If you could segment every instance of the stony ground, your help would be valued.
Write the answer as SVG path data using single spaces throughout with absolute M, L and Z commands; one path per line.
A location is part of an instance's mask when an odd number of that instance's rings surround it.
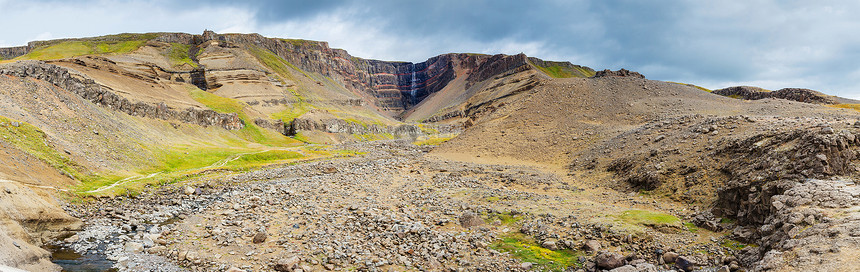
M 509 165 L 466 163 L 425 155 L 430 147 L 418 147 L 403 141 L 381 141 L 337 147 L 357 150 L 365 154 L 350 158 L 273 167 L 237 175 L 211 178 L 153 189 L 137 196 L 98 200 L 66 207 L 71 215 L 85 219 L 86 229 L 64 242 L 80 252 L 95 251 L 106 254 L 123 271 L 304 271 L 327 270 L 402 271 L 411 270 L 440 271 L 495 271 L 559 269 L 575 270 L 654 271 L 708 269 L 714 271 L 724 265 L 738 266 L 732 255 L 733 249 L 720 246 L 724 241 L 721 235 L 683 225 L 679 222 L 655 223 L 627 220 L 623 215 L 631 210 L 652 212 L 686 218 L 694 211 L 631 193 L 624 193 L 600 187 L 588 187 L 556 169 Z M 523 257 L 529 252 L 543 257 Z

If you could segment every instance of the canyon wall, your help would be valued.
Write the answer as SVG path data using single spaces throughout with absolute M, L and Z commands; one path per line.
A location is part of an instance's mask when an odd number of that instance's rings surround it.
M 21 61 L 0 67 L 0 75 L 8 75 L 18 77 L 29 77 L 43 80 L 72 92 L 96 104 L 120 111 L 133 116 L 147 117 L 165 120 L 173 120 L 206 126 L 218 126 L 230 130 L 241 129 L 245 125 L 236 113 L 224 114 L 208 109 L 204 110 L 193 108 L 188 108 L 179 110 L 168 107 L 164 103 L 152 104 L 141 102 L 133 102 L 114 93 L 107 87 L 99 85 L 90 79 L 72 76 L 67 69 L 57 66 L 37 61 Z

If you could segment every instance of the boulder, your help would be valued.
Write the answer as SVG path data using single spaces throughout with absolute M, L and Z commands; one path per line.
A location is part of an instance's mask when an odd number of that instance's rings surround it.
M 623 266 L 625 261 L 624 257 L 620 254 L 612 252 L 602 252 L 595 257 L 595 261 L 598 268 L 605 269 L 612 269 L 617 268 Z
M 465 228 L 469 228 L 475 226 L 479 226 L 484 224 L 484 221 L 476 214 L 470 211 L 467 211 L 462 214 L 459 219 L 460 225 Z
M 583 249 L 584 249 L 589 252 L 596 252 L 600 250 L 601 248 L 600 242 L 596 240 L 587 240 L 583 245 Z

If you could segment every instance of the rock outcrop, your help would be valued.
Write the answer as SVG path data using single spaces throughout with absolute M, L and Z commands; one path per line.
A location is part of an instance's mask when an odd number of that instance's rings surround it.
M 596 78 L 613 76 L 618 77 L 628 77 L 641 78 L 645 78 L 645 76 L 637 72 L 631 71 L 625 69 L 621 69 L 617 71 L 614 71 L 607 69 L 601 71 L 597 71 L 593 77 Z
M 318 131 L 330 133 L 357 134 L 390 134 L 397 137 L 412 136 L 418 136 L 424 134 L 419 127 L 412 125 L 387 126 L 380 124 L 367 124 L 344 120 L 339 118 L 324 110 L 311 110 L 311 111 L 291 121 L 286 135 L 295 135 L 301 131 Z
M 22 55 L 26 54 L 30 51 L 30 47 L 28 46 L 21 46 L 17 47 L 0 48 L 0 60 L 5 59 L 12 59 Z
M 0 179 L 0 222 L 0 253 L 0 266 L 6 265 L 32 271 L 60 271 L 60 267 L 50 262 L 50 253 L 44 249 L 40 248 L 45 242 L 75 230 L 80 230 L 82 225 L 81 221 L 66 214 L 50 197 L 39 194 L 29 187 L 17 182 Z
M 714 90 L 712 93 L 724 96 L 732 97 L 747 100 L 756 100 L 768 98 L 777 98 L 801 102 L 807 103 L 824 104 L 837 104 L 839 103 L 835 98 L 813 90 L 798 88 L 785 88 L 772 92 L 758 87 L 742 86 L 736 86 L 717 90 Z
M 141 102 L 133 102 L 114 93 L 107 87 L 101 85 L 90 79 L 72 75 L 67 69 L 57 66 L 36 61 L 24 61 L 0 66 L 0 75 L 7 75 L 19 77 L 29 77 L 43 80 L 70 91 L 96 104 L 131 115 L 166 120 L 173 120 L 205 126 L 216 126 L 231 130 L 244 128 L 244 122 L 234 113 L 226 114 L 207 109 L 203 110 L 194 108 L 188 108 L 179 110 L 168 107 L 164 103 L 152 104 Z

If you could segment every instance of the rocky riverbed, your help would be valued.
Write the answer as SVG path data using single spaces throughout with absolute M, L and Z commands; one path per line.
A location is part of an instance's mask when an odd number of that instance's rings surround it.
M 362 152 L 356 157 L 266 168 L 241 174 L 202 179 L 150 189 L 139 195 L 100 199 L 83 204 L 65 206 L 70 215 L 84 219 L 85 230 L 58 243 L 75 251 L 103 254 L 121 271 L 306 271 L 329 270 L 394 271 L 504 271 L 556 269 L 574 271 L 736 271 L 743 265 L 734 256 L 742 249 L 724 246 L 730 241 L 722 234 L 684 224 L 692 218 L 696 211 L 685 206 L 665 203 L 634 193 L 625 193 L 580 182 L 573 176 L 551 168 L 461 162 L 427 155 L 428 147 L 415 146 L 405 141 L 379 141 L 335 147 Z M 650 211 L 683 221 L 654 223 L 627 220 L 631 211 Z

